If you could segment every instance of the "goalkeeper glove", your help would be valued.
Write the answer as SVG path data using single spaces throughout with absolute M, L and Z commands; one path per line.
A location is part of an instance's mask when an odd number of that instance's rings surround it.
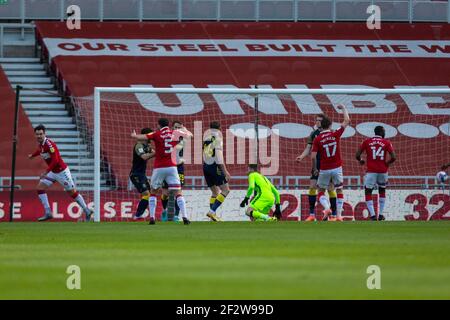
M 247 197 L 246 196 L 242 202 L 241 201 L 240 207 L 246 207 L 244 206 L 248 205 L 249 198 Z
M 274 212 L 274 216 L 279 220 L 281 220 L 282 215 L 281 212 L 280 204 L 276 204 L 276 208 Z

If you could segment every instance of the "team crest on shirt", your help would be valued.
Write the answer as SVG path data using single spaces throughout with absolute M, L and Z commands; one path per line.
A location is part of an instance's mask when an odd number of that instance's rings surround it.
M 55 151 L 56 150 L 52 147 L 49 148 L 51 149 L 49 149 L 51 153 L 54 153 Z

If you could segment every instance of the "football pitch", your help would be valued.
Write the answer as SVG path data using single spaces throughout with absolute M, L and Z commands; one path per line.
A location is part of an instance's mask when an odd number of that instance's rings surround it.
M 0 299 L 450 299 L 450 222 L 443 221 L 426 222 L 373 222 L 317 223 L 277 222 L 270 223 L 226 222 L 222 223 L 194 222 L 190 226 L 168 222 L 150 226 L 143 222 L 129 223 L 0 223 Z M 80 266 L 81 290 L 69 290 L 65 283 L 71 275 L 65 272 L 70 265 Z M 373 264 L 379 267 L 381 289 L 369 290 L 367 286 L 368 275 L 367 268 Z

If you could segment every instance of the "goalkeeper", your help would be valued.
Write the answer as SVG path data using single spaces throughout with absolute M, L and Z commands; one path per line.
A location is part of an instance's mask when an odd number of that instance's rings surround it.
M 245 207 L 248 203 L 251 196 L 255 191 L 255 195 L 246 211 L 246 215 L 252 218 L 256 221 L 271 221 L 276 219 L 281 220 L 280 198 L 280 194 L 270 181 L 263 175 L 258 172 L 258 166 L 255 164 L 249 164 L 248 168 L 249 184 L 248 190 L 245 199 L 241 202 L 240 207 Z M 275 203 L 276 209 L 274 213 L 274 217 L 269 217 L 268 213 Z

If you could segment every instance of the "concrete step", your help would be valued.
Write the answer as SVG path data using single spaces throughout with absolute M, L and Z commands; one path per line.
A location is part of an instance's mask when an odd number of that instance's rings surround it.
M 0 63 L 22 63 L 20 64 L 27 63 L 40 63 L 40 59 L 38 58 L 0 58 Z
M 1 63 L 1 66 L 4 71 L 19 70 L 31 70 L 35 71 L 38 70 L 45 70 L 43 65 L 39 64 L 28 64 L 6 63 Z
M 85 151 L 77 151 L 69 150 L 71 151 L 60 150 L 60 153 L 64 160 L 65 160 L 65 157 L 70 158 L 79 158 L 87 157 L 91 154 L 89 152 Z
M 68 158 L 63 160 L 69 165 L 70 164 L 76 164 L 76 165 L 92 167 L 93 169 L 94 164 L 94 160 L 95 159 L 86 157 L 84 158 Z
M 70 168 L 71 172 L 75 172 L 88 173 L 88 171 L 91 175 L 92 178 L 94 173 L 94 169 L 93 165 L 70 165 Z M 69 165 L 67 162 L 66 163 Z
M 33 70 L 17 71 L 5 70 L 5 73 L 8 77 L 13 76 L 21 76 L 25 77 L 32 76 L 45 76 L 47 75 L 45 71 L 43 70 L 39 70 L 37 71 Z
M 58 107 L 50 108 L 46 108 L 44 104 L 40 104 L 38 105 L 29 106 L 22 108 L 26 111 L 31 111 L 46 110 L 51 111 L 49 110 L 58 111 L 68 111 L 63 107 Z
M 31 115 L 29 118 L 32 123 L 42 123 L 47 126 L 49 124 L 72 124 L 73 120 L 71 117 L 61 117 L 57 116 L 53 117 L 41 117 L 39 116 L 35 117 L 31 117 Z
M 15 84 L 49 84 L 51 83 L 51 79 L 48 77 L 27 77 L 29 78 L 23 77 L 9 77 L 9 79 L 10 83 Z
M 50 103 L 61 102 L 61 97 L 57 96 L 25 96 L 21 95 L 20 100 L 23 103 Z
M 65 110 L 65 105 L 62 103 L 55 103 L 54 102 L 45 104 L 39 103 L 22 103 L 22 106 L 26 109 L 41 108 L 44 106 L 48 108 L 46 109 L 55 108 L 64 108 Z
M 40 84 L 35 83 L 31 84 L 19 84 L 25 89 L 53 89 L 54 91 L 54 85 L 50 83 Z M 16 84 L 12 84 L 12 87 L 15 89 Z M 11 80 L 10 81 L 11 83 Z
M 58 147 L 60 151 L 75 151 L 80 150 L 85 151 L 87 150 L 87 146 L 83 144 L 70 144 L 58 143 Z
M 40 96 L 59 96 L 58 92 L 55 90 L 47 90 L 43 91 L 37 90 L 22 90 L 21 93 L 21 97 L 25 97 Z
M 47 130 L 47 136 L 57 138 L 64 137 L 68 139 L 75 139 L 79 137 L 80 135 L 78 131 L 74 130 L 69 130 L 65 129 L 67 130 Z
M 27 110 L 26 112 L 29 117 L 45 116 L 46 117 L 69 117 L 70 120 L 72 120 L 69 116 L 68 112 L 65 110 L 48 110 L 43 109 L 45 110 Z
M 82 144 L 82 139 L 78 137 L 72 137 L 68 138 L 64 137 L 54 137 L 52 140 L 58 144 Z
M 33 126 L 43 123 L 45 125 L 46 129 L 61 130 L 66 130 L 70 129 L 72 130 L 76 130 L 76 125 L 72 123 L 46 123 L 43 121 L 34 121 L 34 122 L 30 119 L 31 122 Z M 47 133 L 50 135 L 50 134 L 48 131 Z

